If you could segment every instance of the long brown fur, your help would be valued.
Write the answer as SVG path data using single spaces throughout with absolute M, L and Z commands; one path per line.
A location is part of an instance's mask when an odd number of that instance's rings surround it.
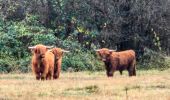
M 120 51 L 122 52 L 109 51 L 109 49 L 105 48 L 101 48 L 103 49 L 99 49 L 97 52 L 99 55 L 101 59 L 105 64 L 106 68 L 106 73 L 108 77 L 112 77 L 114 72 L 117 70 L 119 70 L 121 75 L 122 75 L 122 71 L 124 70 L 128 70 L 129 76 L 136 76 L 136 61 L 135 52 L 132 50 Z
M 63 52 L 61 48 L 54 48 L 50 50 L 53 52 L 53 53 L 55 57 L 54 71 L 53 79 L 54 77 L 54 79 L 58 79 L 61 71 L 62 61 Z
M 55 61 L 54 63 L 55 59 L 54 60 L 55 57 L 53 53 L 51 53 L 53 52 L 47 51 L 45 55 L 45 64 L 44 75 L 42 76 L 45 76 L 47 80 L 49 80 L 53 79 L 54 71 L 54 67 Z
M 45 58 L 44 60 L 45 54 L 47 50 L 46 46 L 42 45 L 43 44 L 39 44 L 37 45 L 36 45 L 34 49 L 31 51 L 33 51 L 32 62 L 32 70 L 35 75 L 37 80 L 42 79 L 44 78 L 40 75 L 44 72 L 44 66 L 45 68 L 44 63 Z

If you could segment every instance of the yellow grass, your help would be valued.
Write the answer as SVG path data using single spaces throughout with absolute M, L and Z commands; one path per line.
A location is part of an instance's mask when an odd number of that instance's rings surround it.
M 34 75 L 30 74 L 0 74 L 0 100 L 170 100 L 170 68 L 169 70 L 163 71 L 149 70 L 151 71 L 137 71 L 137 77 L 128 77 L 127 72 L 124 71 L 123 76 L 120 75 L 119 72 L 116 72 L 114 77 L 112 78 L 107 78 L 104 71 L 102 72 L 71 72 L 73 73 L 66 72 L 62 72 L 60 77 L 58 80 L 44 81 L 36 81 Z

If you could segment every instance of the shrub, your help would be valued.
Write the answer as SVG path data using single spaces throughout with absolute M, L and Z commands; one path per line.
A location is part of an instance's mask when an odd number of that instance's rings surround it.
M 0 72 L 3 73 L 1 72 L 7 73 L 11 72 L 17 69 L 15 68 L 17 67 L 16 64 L 15 59 L 11 57 L 8 56 L 4 57 L 1 56 L 0 61 Z
M 33 34 L 32 42 L 29 44 L 34 45 L 39 44 L 50 45 L 54 45 L 56 43 L 56 39 L 54 35 L 52 34 L 35 34 L 34 36 Z
M 168 63 L 168 61 L 165 57 L 163 53 L 157 52 L 150 49 L 146 48 L 144 52 L 144 54 L 140 59 L 138 63 L 138 67 L 136 68 L 143 69 L 147 69 L 145 70 L 149 69 L 153 69 L 164 70 L 170 67 Z
M 27 25 L 25 22 L 11 22 L 3 23 L 3 20 L 1 24 L 1 27 L 3 27 L 1 32 L 0 33 L 1 34 L 0 41 L 0 68 L 1 66 L 0 72 L 29 72 L 30 70 L 31 55 L 31 51 L 28 50 L 28 46 L 32 46 L 41 43 L 41 44 L 50 45 L 56 45 L 56 46 L 70 51 L 70 53 L 66 54 L 65 55 L 63 61 L 63 66 L 62 68 L 65 72 L 69 68 L 73 68 L 75 72 L 76 71 L 89 70 L 93 71 L 96 70 L 103 70 L 102 63 L 95 59 L 94 54 L 94 53 L 84 48 L 76 41 L 72 38 L 71 37 L 66 40 L 62 40 L 54 36 L 54 32 L 53 31 L 46 28 L 39 26 L 35 26 L 37 27 Z
M 69 69 L 70 68 L 71 68 L 75 71 L 80 71 L 87 70 L 94 71 L 103 70 L 104 66 L 103 68 L 103 63 L 99 61 L 99 60 L 95 58 L 95 53 L 89 50 L 85 50 L 85 48 L 81 47 L 81 46 L 77 41 L 66 40 L 58 42 L 58 46 L 62 48 L 70 51 L 71 52 L 64 55 L 62 69 L 65 71 Z
M 13 71 L 26 72 L 30 71 L 30 61 L 31 61 L 30 57 L 31 51 L 28 50 L 28 46 L 35 45 L 39 43 L 47 45 L 51 45 L 55 44 L 56 40 L 56 37 L 51 33 L 53 33 L 52 30 L 49 30 L 43 27 L 37 27 L 37 34 L 33 33 L 32 26 L 26 26 L 22 27 L 22 23 L 24 25 L 26 24 L 22 22 L 6 22 L 6 23 L 1 20 L 0 21 L 0 36 L 1 34 L 0 41 L 0 72 L 11 72 Z
M 62 66 L 63 70 L 67 71 L 66 70 L 69 68 L 71 68 L 75 71 L 84 71 L 82 70 L 97 71 L 102 70 L 104 69 L 103 65 L 104 64 L 96 59 L 95 58 L 93 54 L 89 51 L 87 52 L 80 51 L 76 53 L 71 53 L 66 55 L 65 57 L 64 55 L 63 64 L 63 68 Z

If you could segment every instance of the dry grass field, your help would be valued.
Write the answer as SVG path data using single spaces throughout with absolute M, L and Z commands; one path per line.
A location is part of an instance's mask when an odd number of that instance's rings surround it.
M 63 72 L 62 71 L 61 76 L 58 80 L 42 81 L 36 81 L 34 77 L 31 73 L 27 74 L 0 74 L 0 100 L 170 100 L 170 69 L 163 71 L 152 70 L 144 71 L 137 71 L 137 77 L 129 77 L 127 76 L 127 72 L 124 71 L 123 75 L 122 76 L 117 72 L 116 72 L 114 77 L 112 78 L 107 78 L 104 71 L 102 72 Z

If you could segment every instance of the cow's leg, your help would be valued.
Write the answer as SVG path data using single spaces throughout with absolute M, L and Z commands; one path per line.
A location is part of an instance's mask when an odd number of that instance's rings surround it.
M 113 71 L 107 71 L 106 73 L 108 77 L 113 77 Z
M 136 72 L 135 59 L 129 66 L 128 68 L 129 76 L 136 76 Z
M 57 79 L 58 77 L 59 79 L 60 71 L 57 71 L 56 75 Z
M 113 77 L 113 74 L 115 70 L 112 66 L 110 62 L 105 62 L 106 69 L 106 73 L 108 77 Z
M 36 69 L 34 69 L 36 78 L 36 80 L 40 80 L 40 72 L 38 68 Z
M 53 77 L 54 79 L 58 79 L 60 74 L 61 68 L 61 61 L 58 61 L 56 67 L 55 65 Z
M 36 73 L 36 80 L 40 80 L 40 73 Z
M 45 80 L 46 79 L 46 75 L 44 74 L 41 75 L 41 80 Z
M 57 74 L 57 68 L 54 69 L 53 79 L 57 79 L 58 78 L 56 72 Z
M 36 80 L 40 80 L 40 71 L 38 67 L 38 64 L 33 63 L 32 66 L 32 71 L 35 75 L 36 76 Z
M 119 71 L 122 76 L 122 72 L 124 71 L 120 70 Z
M 54 74 L 54 70 L 53 69 L 50 73 L 50 80 L 53 79 Z
M 41 80 L 45 80 L 47 76 L 48 72 L 48 67 L 46 66 L 42 69 Z
M 136 76 L 136 66 L 134 65 L 133 71 L 133 75 Z
M 48 78 L 49 74 L 46 75 L 46 80 L 48 80 Z
M 59 77 L 60 72 L 57 70 L 56 70 L 53 76 L 54 79 L 58 79 Z
M 115 70 L 113 69 L 109 69 L 111 70 L 107 70 L 106 73 L 108 77 L 113 77 Z
M 128 70 L 129 76 L 133 76 L 133 74 L 132 70 Z
M 53 78 L 53 70 L 50 70 L 48 74 L 48 75 L 47 79 L 50 80 Z
M 46 78 L 46 74 L 43 73 L 41 76 L 41 80 L 45 80 Z
M 126 70 L 128 70 L 129 76 L 133 76 L 133 70 L 134 70 L 131 66 Z
M 46 80 L 49 80 L 50 74 L 49 72 L 46 76 Z
M 53 78 L 54 74 L 54 66 L 51 67 L 51 73 L 50 71 L 51 75 L 51 79 L 55 79 Z
M 136 76 L 136 69 L 134 69 L 133 72 L 133 76 Z

